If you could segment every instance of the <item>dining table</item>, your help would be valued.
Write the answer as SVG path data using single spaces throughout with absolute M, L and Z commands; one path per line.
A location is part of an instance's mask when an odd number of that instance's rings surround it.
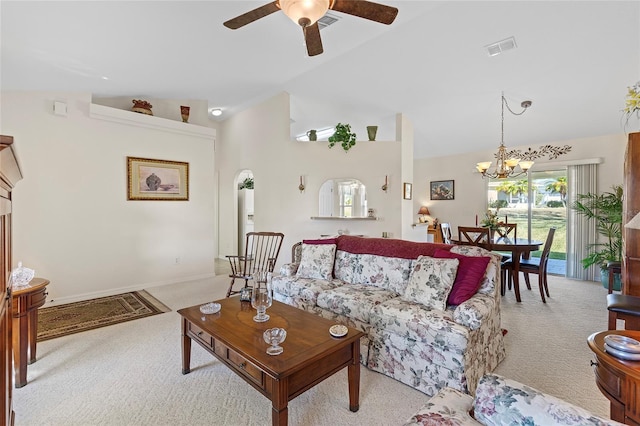
M 501 237 L 499 238 L 491 239 L 487 242 L 478 242 L 474 244 L 487 250 L 499 252 L 511 252 L 512 262 L 514 291 L 517 302 L 521 302 L 519 283 L 520 259 L 529 259 L 532 251 L 538 250 L 545 243 L 541 241 L 524 238 L 515 238 Z M 468 244 L 467 242 L 463 242 L 456 240 L 452 240 L 452 244 Z M 506 283 L 502 283 L 504 291 Z

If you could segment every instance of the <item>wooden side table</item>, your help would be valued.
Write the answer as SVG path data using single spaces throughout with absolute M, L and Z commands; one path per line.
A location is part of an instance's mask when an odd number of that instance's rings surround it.
M 433 236 L 433 242 L 436 243 L 443 243 L 442 234 L 438 228 L 433 228 L 429 226 L 427 230 L 427 234 Z
M 13 310 L 13 324 L 12 328 L 13 340 L 13 348 L 15 383 L 16 388 L 20 388 L 27 384 L 27 365 L 36 361 L 36 349 L 38 314 L 38 308 L 45 304 L 47 293 L 45 287 L 49 284 L 49 280 L 41 278 L 34 278 L 27 287 L 15 289 L 12 294 Z
M 610 418 L 616 421 L 631 425 L 640 425 L 640 361 L 628 361 L 612 356 L 604 350 L 604 336 L 611 334 L 617 334 L 640 340 L 640 331 L 620 330 L 611 330 L 592 334 L 588 339 L 588 345 L 596 356 L 595 370 L 596 384 L 601 391 L 610 401 Z

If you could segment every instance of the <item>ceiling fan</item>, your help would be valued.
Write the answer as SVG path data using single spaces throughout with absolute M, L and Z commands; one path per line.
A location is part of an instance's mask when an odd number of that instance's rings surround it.
M 308 55 L 313 56 L 323 53 L 323 48 L 317 21 L 329 10 L 333 10 L 388 25 L 394 21 L 398 12 L 397 8 L 363 0 L 276 0 L 224 22 L 224 26 L 233 29 L 237 29 L 280 10 L 297 24 L 302 27 L 307 49 Z

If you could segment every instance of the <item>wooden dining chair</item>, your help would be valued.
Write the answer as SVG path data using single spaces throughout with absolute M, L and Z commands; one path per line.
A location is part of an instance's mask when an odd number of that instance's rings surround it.
M 477 245 L 480 243 L 488 243 L 490 240 L 489 228 L 481 227 L 474 227 L 458 226 L 458 240 L 459 244 L 468 245 Z
M 519 271 L 524 274 L 525 282 L 529 291 L 531 288 L 529 274 L 538 274 L 538 283 L 540 293 L 543 303 L 546 303 L 545 295 L 550 298 L 547 277 L 547 266 L 551 247 L 556 229 L 552 227 L 549 230 L 540 258 L 525 259 L 521 259 L 519 263 Z M 513 265 L 513 260 L 502 262 L 502 267 L 508 275 L 509 288 L 511 288 Z
M 227 255 L 232 271 L 230 275 L 231 281 L 227 293 L 227 297 L 241 292 L 241 290 L 234 290 L 233 286 L 236 279 L 240 279 L 244 280 L 244 287 L 248 287 L 248 281 L 256 274 L 263 272 L 273 272 L 282 243 L 285 234 L 272 232 L 250 232 L 246 234 L 245 255 Z
M 449 223 L 441 223 L 440 226 L 443 244 L 452 244 L 452 238 L 451 227 Z
M 514 224 L 504 224 L 499 226 L 496 230 L 497 233 L 499 238 L 507 238 L 515 240 L 517 237 L 517 224 L 513 223 Z

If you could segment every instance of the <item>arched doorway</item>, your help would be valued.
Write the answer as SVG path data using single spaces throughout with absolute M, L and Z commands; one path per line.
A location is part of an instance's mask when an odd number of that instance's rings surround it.
M 243 255 L 245 250 L 245 237 L 246 233 L 254 231 L 254 182 L 252 170 L 243 170 L 238 175 L 236 181 L 236 187 L 237 213 L 236 218 L 237 228 L 236 237 L 237 241 L 238 255 Z

